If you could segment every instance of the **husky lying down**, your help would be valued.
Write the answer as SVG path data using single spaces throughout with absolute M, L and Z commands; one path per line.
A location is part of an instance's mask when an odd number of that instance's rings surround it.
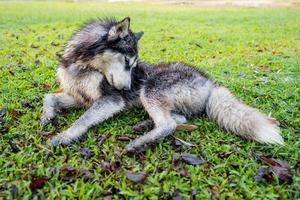
M 138 41 L 142 36 L 144 32 L 134 33 L 130 30 L 130 19 L 126 18 L 119 22 L 113 19 L 97 20 L 86 25 L 75 34 L 68 43 L 61 59 L 61 64 L 56 73 L 63 89 L 62 93 L 45 95 L 41 121 L 44 126 L 52 120 L 60 109 L 65 108 L 85 106 L 89 108 L 70 128 L 51 139 L 51 145 L 68 145 L 82 137 L 90 127 L 100 123 L 118 113 L 134 106 L 142 105 L 152 119 L 142 123 L 154 123 L 154 128 L 142 136 L 129 143 L 125 149 L 129 152 L 138 150 L 145 145 L 159 141 L 176 130 L 176 125 L 184 123 L 190 118 L 194 118 L 204 114 L 226 130 L 248 139 L 254 140 L 260 143 L 279 144 L 285 144 L 279 133 L 279 129 L 276 120 L 265 115 L 239 101 L 225 88 L 219 86 L 202 73 L 187 65 L 179 63 L 171 64 L 148 65 L 138 61 Z

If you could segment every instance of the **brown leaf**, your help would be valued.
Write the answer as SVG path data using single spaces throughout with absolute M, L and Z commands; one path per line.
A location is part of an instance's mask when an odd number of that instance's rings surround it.
M 220 152 L 216 155 L 221 159 L 224 159 L 229 157 L 232 153 L 233 152 Z
M 174 170 L 180 169 L 179 168 L 181 163 L 179 157 L 179 155 L 175 153 L 174 152 L 172 161 L 173 169 Z
M 111 167 L 109 162 L 107 161 L 102 161 L 101 164 L 101 172 L 106 173 L 110 172 L 111 171 Z
M 184 178 L 190 178 L 190 175 L 187 170 L 183 169 L 181 171 L 180 169 L 179 175 Z
M 201 160 L 195 156 L 192 155 L 187 153 L 183 153 L 182 156 L 182 160 L 188 164 L 193 165 L 198 165 L 203 164 L 208 162 L 205 160 Z
M 106 195 L 105 197 L 104 195 L 104 200 L 112 200 L 113 199 L 113 195 Z
M 48 91 L 50 89 L 50 85 L 49 85 L 45 83 L 43 83 L 42 86 L 43 91 Z
M 257 175 L 253 178 L 256 183 L 262 182 L 264 179 L 269 182 L 272 182 L 274 179 L 271 172 L 270 172 L 268 168 L 262 167 L 257 171 Z
M 177 123 L 176 130 L 183 131 L 187 131 L 191 132 L 199 127 L 195 126 L 197 125 L 185 124 L 178 124 Z
M 107 134 L 103 134 L 99 136 L 101 137 L 98 137 L 97 141 L 98 139 L 98 141 L 97 145 L 100 146 L 104 143 L 106 139 L 107 139 L 112 135 L 109 133 Z
M 30 47 L 33 48 L 38 48 L 40 46 L 33 44 L 32 43 Z
M 41 63 L 42 62 L 38 59 L 34 61 L 35 65 L 40 65 Z
M 90 180 L 94 178 L 94 175 L 90 170 L 86 169 L 81 172 L 81 176 L 83 177 L 84 181 L 86 181 Z
M 60 171 L 60 180 L 66 181 L 70 181 L 71 180 L 77 175 L 78 171 L 78 170 L 73 167 L 69 166 L 65 166 L 61 168 Z
M 127 142 L 133 140 L 128 136 L 118 136 L 117 135 L 116 140 L 120 141 L 124 141 Z
M 209 190 L 212 196 L 213 195 L 215 198 L 216 199 L 220 199 L 220 194 L 219 189 L 215 186 L 211 186 L 210 185 Z
M 31 190 L 34 190 L 42 188 L 49 179 L 47 176 L 36 176 L 38 177 L 33 177 L 33 178 L 29 187 L 30 187 Z
M 23 114 L 19 111 L 15 109 L 12 109 L 11 112 L 12 117 L 16 120 L 20 118 L 22 115 Z
M 51 43 L 52 46 L 59 46 L 59 43 L 57 43 L 53 41 Z
M 271 158 L 269 158 L 263 155 L 262 155 L 258 157 L 261 161 L 269 166 L 271 171 L 276 175 L 281 183 L 285 182 L 289 184 L 291 184 L 293 181 L 293 174 L 291 168 L 288 163 L 284 161 Z
M 127 180 L 128 179 L 136 183 L 139 183 L 144 181 L 147 177 L 147 173 L 148 172 L 144 171 L 137 173 L 132 172 L 128 171 L 126 173 Z
M 152 120 L 148 119 L 149 120 L 146 120 L 134 126 L 133 125 L 133 130 L 137 133 L 143 133 L 148 131 L 152 129 L 153 129 L 154 124 Z
M 53 91 L 54 94 L 63 93 L 64 89 L 62 88 L 58 89 Z

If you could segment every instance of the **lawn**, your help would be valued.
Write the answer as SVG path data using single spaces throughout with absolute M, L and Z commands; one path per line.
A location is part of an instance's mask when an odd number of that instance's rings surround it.
M 202 8 L 189 6 L 163 5 L 75 3 L 37 3 L 0 2 L 0 135 L 0 199 L 27 199 L 31 198 L 62 199 L 87 199 L 109 197 L 116 199 L 166 199 L 180 196 L 184 199 L 189 199 L 192 194 L 198 199 L 218 198 L 223 199 L 293 199 L 300 198 L 300 172 L 298 160 L 300 156 L 300 105 L 300 9 L 283 8 L 265 9 L 241 8 Z M 41 113 L 43 96 L 58 89 L 55 76 L 58 63 L 56 54 L 63 50 L 64 45 L 74 31 L 84 22 L 90 19 L 105 16 L 115 16 L 119 19 L 130 15 L 133 30 L 146 32 L 140 43 L 140 59 L 150 63 L 182 61 L 205 71 L 217 82 L 227 87 L 238 97 L 250 105 L 278 119 L 281 123 L 281 130 L 286 146 L 262 145 L 222 131 L 205 117 L 188 122 L 199 127 L 191 133 L 179 131 L 172 135 L 197 146 L 189 148 L 174 142 L 174 138 L 170 137 L 142 154 L 136 156 L 126 155 L 123 151 L 128 139 L 138 137 L 132 130 L 132 126 L 147 117 L 143 110 L 137 109 L 125 112 L 102 124 L 90 129 L 86 138 L 68 147 L 55 148 L 47 146 L 46 142 L 49 137 L 66 129 L 83 113 L 84 109 L 66 111 L 60 114 L 55 124 L 42 129 L 39 122 Z M 286 161 L 291 166 L 293 173 L 293 184 L 280 183 L 276 176 L 274 180 L 258 182 L 253 180 L 261 166 L 267 166 L 254 156 L 253 152 L 262 154 Z M 180 156 L 184 151 L 208 162 L 201 165 L 192 165 L 179 161 L 174 163 L 174 157 Z M 135 183 L 125 177 L 127 171 L 137 172 L 146 171 L 148 176 L 143 182 Z M 32 180 L 38 176 L 47 176 L 48 178 L 41 189 L 32 189 Z M 103 135 L 109 136 L 101 142 Z

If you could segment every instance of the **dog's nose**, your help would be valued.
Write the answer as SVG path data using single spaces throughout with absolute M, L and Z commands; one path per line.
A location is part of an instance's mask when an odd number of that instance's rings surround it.
M 124 89 L 125 90 L 130 90 L 131 88 L 130 84 L 129 86 L 125 86 Z

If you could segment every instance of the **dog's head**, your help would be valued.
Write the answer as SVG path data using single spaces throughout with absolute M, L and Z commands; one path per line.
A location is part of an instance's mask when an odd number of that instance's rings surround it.
M 107 45 L 109 50 L 105 51 L 103 55 L 108 62 L 108 64 L 103 68 L 103 72 L 106 78 L 111 85 L 120 90 L 123 89 L 131 89 L 131 73 L 133 68 L 136 67 L 138 60 L 138 40 L 143 36 L 143 32 L 133 33 L 130 29 L 130 18 L 126 18 L 119 22 L 115 25 L 111 27 L 107 35 L 107 39 L 108 43 Z
M 104 19 L 95 21 L 86 25 L 74 35 L 67 45 L 61 60 L 63 66 L 69 66 L 74 63 L 79 66 L 91 67 L 100 71 L 103 73 L 110 85 L 114 86 L 117 89 L 130 89 L 131 85 L 131 74 L 132 68 L 136 67 L 138 56 L 138 41 L 143 36 L 143 32 L 133 33 L 130 29 L 130 18 L 128 17 L 120 21 L 117 21 L 113 19 Z

